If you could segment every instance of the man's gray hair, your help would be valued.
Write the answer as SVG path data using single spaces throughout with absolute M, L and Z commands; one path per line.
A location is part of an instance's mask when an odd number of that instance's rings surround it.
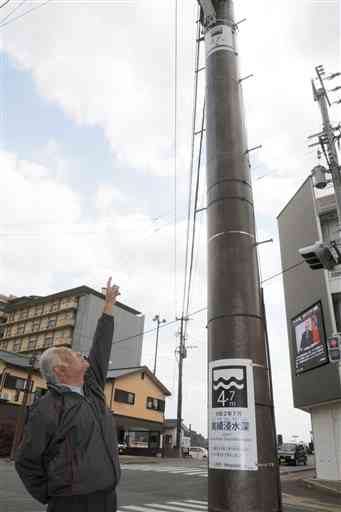
M 48 383 L 57 384 L 59 383 L 54 371 L 54 367 L 65 364 L 65 357 L 63 357 L 65 353 L 66 349 L 61 347 L 51 347 L 43 352 L 40 358 L 39 364 L 41 373 L 42 375 Z

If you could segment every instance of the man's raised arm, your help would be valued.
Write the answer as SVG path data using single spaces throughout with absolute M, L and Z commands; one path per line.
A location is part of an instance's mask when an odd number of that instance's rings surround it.
M 91 380 L 91 376 L 93 375 L 100 386 L 104 388 L 111 350 L 114 329 L 113 306 L 116 303 L 118 295 L 120 295 L 119 288 L 117 285 L 111 285 L 112 278 L 110 277 L 107 282 L 105 303 L 103 310 L 103 314 L 98 321 L 97 326 L 89 356 L 89 361 L 90 367 L 88 370 L 85 378 Z

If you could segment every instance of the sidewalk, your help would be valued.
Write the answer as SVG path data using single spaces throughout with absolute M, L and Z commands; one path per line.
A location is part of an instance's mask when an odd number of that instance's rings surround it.
M 299 508 L 303 510 L 321 512 L 341 512 L 341 483 L 337 482 L 325 482 L 317 481 L 315 470 L 310 468 L 310 471 L 304 471 L 288 473 L 281 478 L 282 495 L 284 504 Z
M 321 491 L 330 493 L 337 496 L 341 496 L 341 481 L 335 481 L 323 480 L 315 478 L 304 478 L 303 481 L 305 485 L 309 488 L 313 488 Z M 340 506 L 340 511 L 341 509 L 341 504 Z

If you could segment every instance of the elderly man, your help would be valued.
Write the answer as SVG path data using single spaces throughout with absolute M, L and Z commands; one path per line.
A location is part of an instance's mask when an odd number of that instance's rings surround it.
M 41 398 L 31 414 L 16 456 L 16 469 L 29 493 L 41 503 L 48 503 L 47 512 L 114 512 L 116 508 L 116 494 L 115 489 L 120 477 L 116 432 L 112 412 L 106 407 L 104 391 L 114 328 L 113 307 L 120 290 L 116 285 L 111 286 L 111 277 L 107 283 L 105 303 L 103 313 L 98 323 L 88 360 L 83 359 L 82 355 L 67 348 L 53 347 L 45 351 L 40 360 L 41 372 L 47 381 L 49 391 Z

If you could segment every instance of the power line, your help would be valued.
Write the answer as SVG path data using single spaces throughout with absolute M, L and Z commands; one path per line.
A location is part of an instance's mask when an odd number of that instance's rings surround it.
M 3 23 L 0 24 L 0 28 L 2 28 L 14 22 L 15 21 L 20 19 L 30 13 L 38 9 L 39 9 L 47 4 L 53 0 L 45 0 L 45 2 L 35 6 L 21 14 L 15 17 L 8 20 L 7 22 Z
M 303 261 L 296 263 L 296 264 L 289 267 L 278 273 L 271 276 L 267 278 L 262 281 L 261 280 L 261 284 L 265 284 L 264 283 L 273 279 L 295 268 L 305 263 L 304 259 Z
M 201 129 L 200 142 L 199 155 L 197 167 L 197 175 L 195 195 L 194 206 L 194 215 L 192 229 L 192 237 L 191 252 L 189 273 L 188 282 L 187 298 L 186 311 L 186 316 L 187 316 L 189 308 L 192 276 L 194 255 L 195 240 L 196 230 L 196 220 L 198 201 L 198 196 L 200 180 L 200 172 L 201 164 L 202 148 L 204 128 L 205 116 L 205 100 L 203 105 L 202 120 Z
M 22 2 L 21 3 L 16 5 L 1 21 L 0 19 L 0 26 L 5 21 L 15 12 L 26 2 L 26 0 L 22 0 Z
M 7 5 L 10 1 L 11 0 L 6 0 L 1 6 L 0 4 L 0 9 Z
M 184 286 L 183 295 L 182 312 L 184 313 L 186 297 L 186 292 L 187 286 L 189 246 L 190 234 L 191 209 L 192 197 L 192 186 L 194 163 L 195 134 L 196 122 L 197 108 L 198 86 L 198 82 L 199 74 L 197 71 L 199 67 L 200 53 L 200 43 L 199 39 L 200 33 L 200 26 L 201 25 L 197 24 L 196 44 L 195 61 L 194 72 L 195 76 L 194 83 L 193 106 L 192 121 L 192 131 L 191 150 L 190 165 L 189 188 L 189 194 L 187 214 L 186 243 L 185 265 Z

